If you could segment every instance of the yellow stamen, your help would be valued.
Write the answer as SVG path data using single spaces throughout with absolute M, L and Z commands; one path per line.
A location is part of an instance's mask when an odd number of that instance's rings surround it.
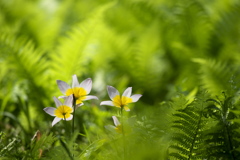
M 123 96 L 122 95 L 121 101 L 122 99 L 122 103 L 124 106 L 127 105 L 127 104 L 132 102 L 132 98 L 127 97 Z
M 76 99 L 76 104 L 78 104 L 82 103 L 83 100 L 86 99 L 87 92 L 84 88 L 80 87 L 73 87 L 75 88 L 71 88 L 67 90 L 65 94 L 67 95 L 65 96 L 71 96 L 69 95 L 73 94 L 75 99 Z
M 121 103 L 122 105 L 121 100 L 121 99 L 120 95 L 118 95 L 113 98 L 113 102 L 114 106 L 121 108 Z
M 73 109 L 71 107 L 64 105 L 60 106 L 54 111 L 54 114 L 56 117 L 66 119 L 70 117 L 72 112 L 73 112 Z
M 124 96 L 120 97 L 120 95 L 116 95 L 113 99 L 113 102 L 114 106 L 121 108 L 122 107 L 127 105 L 127 104 L 132 102 L 132 98 L 126 97 Z

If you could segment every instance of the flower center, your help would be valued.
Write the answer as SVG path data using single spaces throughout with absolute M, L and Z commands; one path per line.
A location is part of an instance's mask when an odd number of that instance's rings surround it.
M 76 104 L 78 104 L 82 103 L 83 100 L 86 99 L 87 92 L 84 88 L 80 87 L 73 87 L 75 88 L 71 88 L 67 90 L 65 94 L 67 95 L 65 96 L 71 96 L 69 95 L 73 94 L 75 99 L 76 99 Z
M 120 97 L 120 95 L 116 95 L 113 99 L 113 103 L 115 106 L 120 108 L 126 106 L 127 104 L 132 102 L 132 98 L 126 97 L 124 96 Z
M 60 106 L 54 111 L 54 114 L 56 117 L 66 119 L 70 117 L 72 112 L 73 112 L 73 109 L 71 107 L 64 105 Z

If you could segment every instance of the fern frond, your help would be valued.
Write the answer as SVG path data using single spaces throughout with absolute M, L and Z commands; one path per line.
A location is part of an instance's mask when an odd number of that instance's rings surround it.
M 179 153 L 171 153 L 171 156 L 175 158 L 175 159 L 184 160 L 188 160 L 188 158 Z
M 172 25 L 175 29 L 174 30 L 174 34 L 176 35 L 172 35 L 179 41 L 185 45 L 189 47 L 189 49 L 193 48 L 195 52 L 199 52 L 196 54 L 201 55 L 203 55 L 205 50 L 208 48 L 210 41 L 210 34 L 212 31 L 212 25 L 210 20 L 210 16 L 204 3 L 201 2 L 197 0 L 184 0 L 184 2 L 182 1 L 172 2 L 172 6 L 171 9 L 173 13 L 172 17 L 170 20 L 172 21 Z
M 200 99 L 197 99 L 186 107 L 187 108 L 177 110 L 177 113 L 172 115 L 174 116 L 176 120 L 174 120 L 172 125 L 173 133 L 173 138 L 172 136 L 173 143 L 170 147 L 169 152 L 170 150 L 169 156 L 174 158 L 177 159 L 188 159 L 186 160 L 195 159 L 202 159 L 204 156 L 205 151 L 204 150 L 204 132 L 206 128 L 207 122 L 206 118 L 204 116 L 205 101 L 207 96 L 205 94 L 207 93 L 200 93 L 204 95 L 205 96 L 198 95 Z
M 56 49 L 56 51 L 51 55 L 52 67 L 52 72 L 51 70 L 52 75 L 55 79 L 68 80 L 66 77 L 71 77 L 73 74 L 82 75 L 86 72 L 87 66 L 90 60 L 91 60 L 95 53 L 91 53 L 87 50 L 92 47 L 96 47 L 93 44 L 95 32 L 99 26 L 100 28 L 102 24 L 102 21 L 104 12 L 113 4 L 107 4 L 96 9 L 88 19 L 83 22 L 79 23 L 78 25 L 73 27 L 71 31 L 67 34 L 67 36 L 60 39 L 60 42 Z
M 240 107 L 235 106 L 234 101 L 234 97 L 224 95 L 223 98 L 216 99 L 214 100 L 219 102 L 217 103 L 213 101 L 213 105 L 210 105 L 210 116 L 212 112 L 213 114 L 212 115 L 217 123 L 215 126 L 214 126 L 209 130 L 208 130 L 206 135 L 207 137 L 206 143 L 208 144 L 207 147 L 207 153 L 209 157 L 209 158 L 216 157 L 233 160 L 240 156 L 240 151 L 236 149 L 240 147 L 239 135 L 239 131 L 240 124 L 238 123 L 232 123 L 239 118 L 239 114 L 233 111 Z
M 131 14 L 135 17 L 138 22 L 145 27 L 150 23 L 157 17 L 158 17 L 160 12 L 154 7 L 157 7 L 153 4 L 151 4 L 155 2 L 144 1 L 132 2 L 125 1 L 123 4 L 124 8 L 131 12 Z
M 38 98 L 40 94 L 43 98 L 46 94 L 43 89 L 47 84 L 45 83 L 47 80 L 46 72 L 48 65 L 47 59 L 45 53 L 35 48 L 34 44 L 28 39 L 23 37 L 17 38 L 9 34 L 0 34 L 0 42 L 1 46 L 0 54 L 2 55 L 4 68 L 7 70 L 2 77 L 2 83 L 4 87 L 6 82 L 6 86 L 10 87 L 5 89 L 13 91 L 15 88 L 15 92 L 11 92 L 11 100 L 17 100 L 16 95 L 22 97 L 23 99 L 30 98 L 34 101 L 30 101 L 38 105 L 43 105 L 42 101 Z M 21 86 L 21 88 L 17 94 L 16 88 Z M 12 84 L 10 85 L 8 86 L 8 84 Z
M 201 83 L 204 87 L 206 89 L 212 94 L 215 95 L 219 95 L 217 94 L 227 90 L 231 92 L 232 89 L 229 82 L 230 81 L 234 71 L 232 69 L 231 71 L 231 66 L 230 66 L 225 63 L 219 61 L 213 60 L 194 59 L 194 61 L 200 64 L 200 75 Z

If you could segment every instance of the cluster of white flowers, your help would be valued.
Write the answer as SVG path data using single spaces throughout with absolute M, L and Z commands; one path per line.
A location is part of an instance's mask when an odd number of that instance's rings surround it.
M 83 105 L 83 101 L 89 100 L 92 99 L 98 99 L 97 97 L 92 95 L 88 95 L 90 92 L 92 88 L 92 82 L 91 78 L 89 78 L 83 81 L 79 84 L 78 80 L 76 75 L 72 75 L 72 87 L 69 86 L 66 82 L 59 80 L 57 80 L 57 84 L 60 90 L 64 95 L 57 98 L 55 97 L 54 96 L 54 101 L 56 105 L 56 108 L 52 107 L 48 107 L 44 108 L 44 111 L 50 115 L 55 117 L 52 123 L 52 127 L 53 126 L 58 122 L 61 120 L 68 120 L 66 121 L 72 120 L 73 116 L 72 114 L 74 110 L 77 108 L 72 106 L 76 106 L 78 107 Z M 128 87 L 123 93 L 120 97 L 119 91 L 113 87 L 111 86 L 107 86 L 107 88 L 108 94 L 111 100 L 112 101 L 104 101 L 100 103 L 100 105 L 104 105 L 113 106 L 117 107 L 126 111 L 130 111 L 129 107 L 127 105 L 130 103 L 137 102 L 142 95 L 138 94 L 131 95 L 132 93 L 132 87 Z M 114 115 L 113 117 L 114 123 L 116 127 L 117 128 L 120 124 L 116 117 Z M 63 104 L 58 98 L 63 98 L 65 100 Z

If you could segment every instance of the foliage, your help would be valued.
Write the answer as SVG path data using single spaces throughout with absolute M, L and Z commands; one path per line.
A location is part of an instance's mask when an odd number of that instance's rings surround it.
M 105 0 L 84 0 L 80 1 L 68 0 L 0 0 L 0 159 L 132 159 L 211 159 L 240 159 L 240 133 L 239 72 L 240 60 L 239 55 L 240 45 L 240 2 L 236 0 L 209 1 L 205 0 L 130 0 L 115 1 Z M 53 96 L 59 97 L 61 93 L 57 87 L 56 80 L 61 80 L 71 84 L 71 77 L 74 73 L 82 80 L 91 77 L 93 81 L 93 90 L 90 92 L 98 97 L 99 101 L 95 100 L 88 102 L 76 110 L 75 134 L 71 135 L 70 122 L 62 122 L 51 128 L 52 117 L 44 113 L 43 108 L 54 105 Z M 143 94 L 139 102 L 129 105 L 131 111 L 123 114 L 124 126 L 131 128 L 129 133 L 124 136 L 108 131 L 104 126 L 113 125 L 111 116 L 122 117 L 116 107 L 100 106 L 100 101 L 108 99 L 106 85 L 115 86 L 121 93 L 127 87 L 132 86 L 135 93 Z

